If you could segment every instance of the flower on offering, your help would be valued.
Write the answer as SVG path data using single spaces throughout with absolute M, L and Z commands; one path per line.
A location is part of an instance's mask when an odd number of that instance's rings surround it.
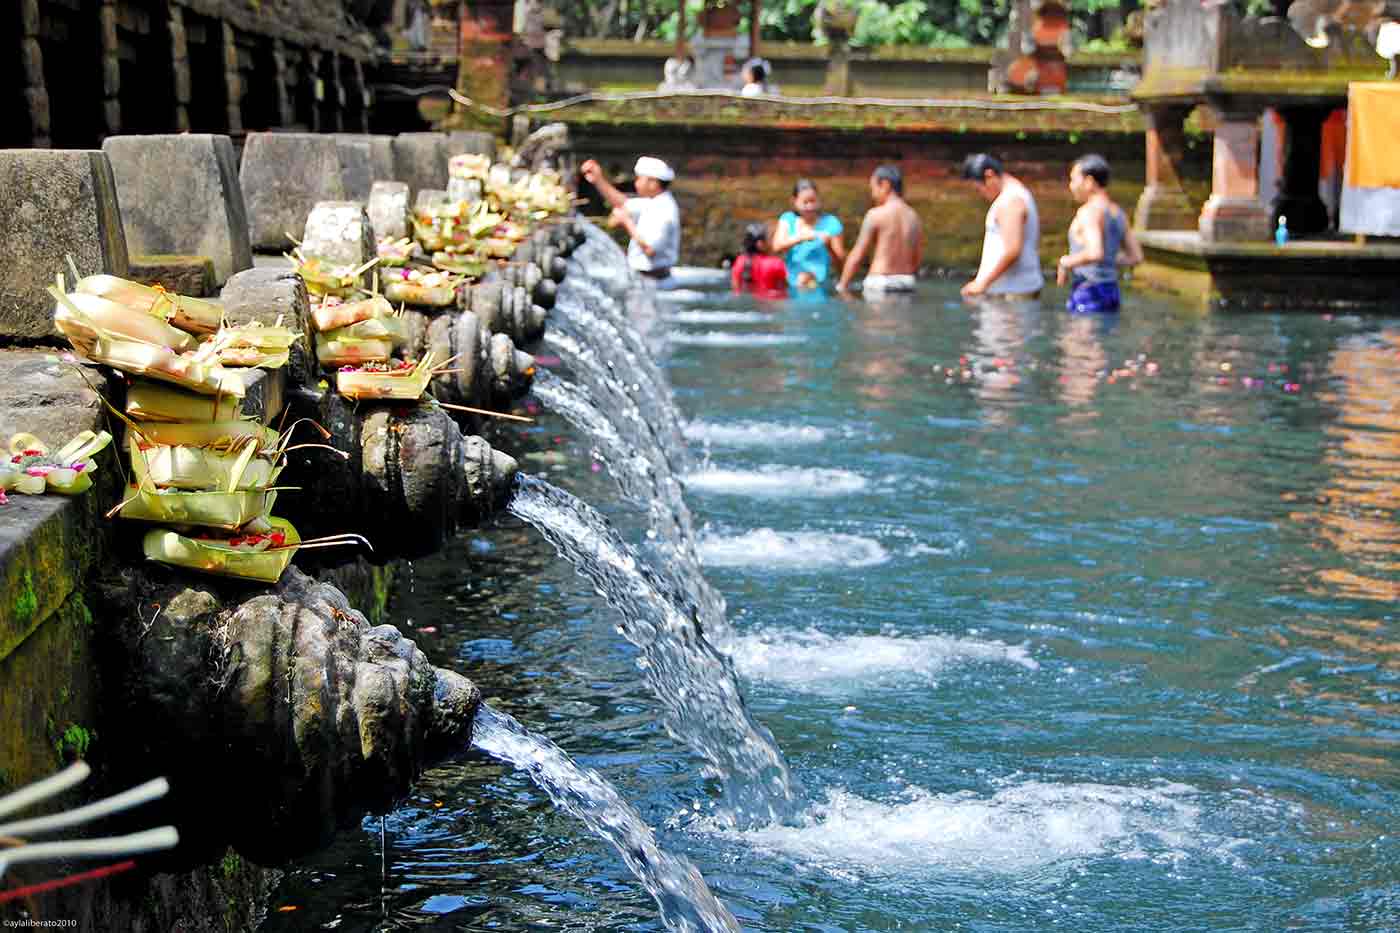
M 0 496 L 7 490 L 29 495 L 49 493 L 73 495 L 86 491 L 92 484 L 91 474 L 96 468 L 95 455 L 111 443 L 112 437 L 108 432 L 82 431 L 54 454 L 34 434 L 16 433 L 10 440 L 8 458 L 0 461 Z
M 303 541 L 294 526 L 284 519 L 273 517 L 263 522 L 254 522 L 243 528 L 224 533 L 204 531 L 185 534 L 169 529 L 158 529 L 148 532 L 143 539 L 143 551 L 147 559 L 196 571 L 272 584 L 277 582 L 297 550 L 361 544 L 372 551 L 367 540 L 358 535 L 344 534 Z

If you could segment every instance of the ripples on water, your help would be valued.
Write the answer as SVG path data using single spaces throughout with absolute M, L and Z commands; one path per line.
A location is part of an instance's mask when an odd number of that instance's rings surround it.
M 615 783 L 669 850 L 690 858 L 747 930 L 1398 930 L 1400 922 L 1400 647 L 1393 601 L 1400 592 L 1400 320 L 1278 315 L 1197 317 L 1133 293 L 1118 319 L 1070 318 L 1053 306 L 963 307 L 952 284 L 930 283 L 912 300 L 769 306 L 690 296 L 665 365 L 689 421 L 683 434 L 709 457 L 684 477 L 707 574 L 728 598 L 736 636 L 727 646 L 753 715 L 770 729 L 809 794 L 796 820 L 737 831 L 724 825 L 695 756 L 668 738 L 613 613 L 535 535 L 508 521 L 416 567 L 416 593 L 395 596 L 394 614 L 434 659 L 476 678 L 489 698 Z M 303 910 L 269 917 L 268 929 L 405 927 L 657 929 L 656 907 L 609 848 L 562 817 L 522 778 L 470 760 L 434 768 L 391 820 L 386 922 L 379 899 L 377 820 L 295 870 L 279 896 Z M 547 421 L 507 441 L 562 458 L 551 479 L 597 506 L 616 501 L 610 482 L 587 468 L 590 445 Z M 610 506 L 620 531 L 643 540 L 646 517 Z M 708 306 L 730 315 L 763 313 L 751 323 L 700 319 Z

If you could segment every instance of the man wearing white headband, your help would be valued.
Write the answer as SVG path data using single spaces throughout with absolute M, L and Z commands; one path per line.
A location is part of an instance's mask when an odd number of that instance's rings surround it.
M 669 190 L 675 174 L 666 163 L 655 157 L 645 156 L 638 159 L 634 171 L 637 197 L 628 197 L 611 183 L 596 160 L 589 159 L 582 164 L 581 172 L 613 208 L 609 223 L 613 226 L 622 226 L 631 238 L 628 250 L 629 265 L 641 275 L 654 280 L 667 280 L 679 258 L 680 236 L 680 221 L 678 205 Z

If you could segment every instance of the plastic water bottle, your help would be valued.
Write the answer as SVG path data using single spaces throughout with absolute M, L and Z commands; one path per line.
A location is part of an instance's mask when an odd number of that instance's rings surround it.
M 1285 245 L 1289 240 L 1289 232 L 1286 222 L 1286 216 L 1280 215 L 1274 236 L 1276 244 L 1281 247 Z

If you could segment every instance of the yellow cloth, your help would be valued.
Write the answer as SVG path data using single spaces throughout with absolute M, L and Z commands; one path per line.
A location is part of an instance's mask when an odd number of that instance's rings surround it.
M 1367 82 L 1349 84 L 1349 103 L 1345 185 L 1357 188 L 1400 188 L 1400 82 Z

